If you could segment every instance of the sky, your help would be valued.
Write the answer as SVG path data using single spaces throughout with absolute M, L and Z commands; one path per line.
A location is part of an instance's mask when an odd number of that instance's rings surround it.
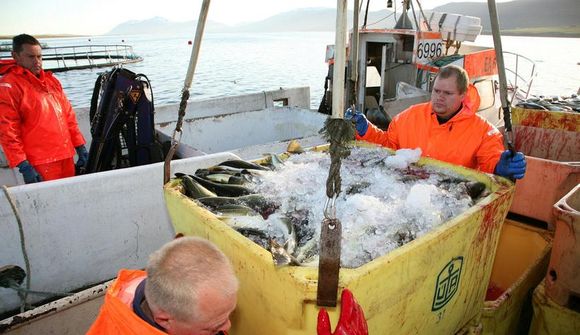
M 202 0 L 145 0 L 137 1 L 115 0 L 0 0 L 0 35 L 13 35 L 22 33 L 35 34 L 57 34 L 98 35 L 107 33 L 117 25 L 130 20 L 144 20 L 159 16 L 175 22 L 197 20 L 201 6 Z M 337 1 L 333 0 L 212 0 L 209 9 L 208 20 L 229 24 L 258 21 L 283 12 L 299 8 L 318 7 L 336 8 Z M 422 8 L 427 10 L 453 1 L 448 0 L 421 0 Z M 386 8 L 386 0 L 376 0 L 371 2 L 369 10 L 374 11 Z M 464 2 L 486 2 L 486 0 L 456 0 Z M 400 7 L 401 0 L 393 0 Z M 510 0 L 496 0 L 496 2 L 504 2 Z M 352 6 L 353 0 L 347 2 Z

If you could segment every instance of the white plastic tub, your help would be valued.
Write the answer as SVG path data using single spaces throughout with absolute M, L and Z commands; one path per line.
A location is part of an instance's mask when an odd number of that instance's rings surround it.
M 433 31 L 440 31 L 442 34 L 442 38 L 446 40 L 452 40 L 461 42 L 466 41 L 474 42 L 476 38 L 482 31 L 481 20 L 477 17 L 455 14 L 437 12 L 433 12 L 429 19 L 429 25 Z

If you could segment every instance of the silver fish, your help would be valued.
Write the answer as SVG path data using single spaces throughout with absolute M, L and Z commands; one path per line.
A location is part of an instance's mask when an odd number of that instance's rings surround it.
M 255 163 L 242 160 L 227 160 L 217 165 L 220 166 L 227 166 L 235 168 L 242 169 L 260 170 L 265 171 L 269 170 L 269 169 L 265 167 Z
M 185 195 L 194 199 L 206 197 L 213 197 L 218 196 L 206 188 L 189 176 L 184 174 L 181 178 L 182 185 L 185 191 Z
M 262 154 L 268 158 L 268 162 L 272 169 L 275 170 L 280 168 L 284 163 L 282 159 L 276 154 L 270 153 L 266 153 L 268 154 Z

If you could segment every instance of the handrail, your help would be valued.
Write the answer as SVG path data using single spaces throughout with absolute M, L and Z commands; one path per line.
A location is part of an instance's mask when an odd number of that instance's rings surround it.
M 112 66 L 117 65 L 142 61 L 142 58 L 134 53 L 132 46 L 128 45 L 114 44 L 89 44 L 85 45 L 71 45 L 51 47 L 42 47 L 46 51 L 42 61 L 45 61 L 45 69 L 55 72 L 65 71 L 73 69 L 81 69 Z M 11 58 L 10 53 L 2 51 L 0 54 L 0 59 L 7 59 Z M 74 65 L 67 64 L 67 61 L 73 61 Z
M 509 89 L 514 93 L 509 101 L 513 101 L 514 98 L 521 99 L 527 99 L 530 93 L 531 87 L 534 79 L 537 74 L 536 71 L 536 65 L 533 60 L 525 56 L 513 52 L 505 51 L 503 53 L 512 57 L 515 58 L 515 69 L 506 67 L 505 70 L 511 74 L 510 78 Z M 521 61 L 524 60 L 527 65 L 523 71 L 520 64 L 525 63 Z M 522 82 L 521 86 L 518 82 Z

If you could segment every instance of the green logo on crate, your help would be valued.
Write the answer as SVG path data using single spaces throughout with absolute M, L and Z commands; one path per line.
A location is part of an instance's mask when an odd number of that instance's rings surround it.
M 463 257 L 459 256 L 452 259 L 439 273 L 436 284 L 432 307 L 432 311 L 436 311 L 444 307 L 451 299 L 455 294 L 459 288 L 461 271 L 462 271 Z

